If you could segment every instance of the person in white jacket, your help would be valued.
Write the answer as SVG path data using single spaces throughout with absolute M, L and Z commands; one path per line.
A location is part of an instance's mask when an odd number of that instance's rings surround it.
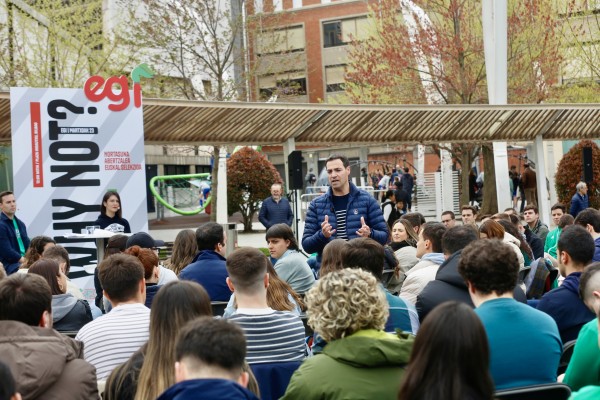
M 442 238 L 447 229 L 442 223 L 434 222 L 429 222 L 423 225 L 418 237 L 416 255 L 421 260 L 406 272 L 406 278 L 402 285 L 400 296 L 416 304 L 417 297 L 429 282 L 434 280 L 439 267 L 445 260 L 442 250 Z

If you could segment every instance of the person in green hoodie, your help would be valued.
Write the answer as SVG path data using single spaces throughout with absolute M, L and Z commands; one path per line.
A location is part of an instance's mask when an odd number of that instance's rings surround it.
M 413 337 L 405 334 L 397 335 L 383 332 L 389 312 L 385 295 L 374 275 L 359 269 L 345 269 L 332 272 L 321 278 L 306 296 L 308 320 L 308 324 L 328 342 L 321 354 L 307 359 L 293 375 L 283 398 L 287 400 L 302 399 L 342 398 L 347 399 L 396 399 L 406 365 L 409 359 L 414 341 Z

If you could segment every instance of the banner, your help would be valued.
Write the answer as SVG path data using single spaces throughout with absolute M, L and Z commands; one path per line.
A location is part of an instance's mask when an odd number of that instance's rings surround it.
M 77 282 L 81 287 L 89 288 L 86 297 L 93 297 L 91 279 L 80 267 L 96 263 L 96 249 L 94 241 L 64 237 L 76 233 L 82 233 L 100 216 L 100 203 L 106 191 L 113 190 L 120 193 L 122 216 L 129 221 L 132 232 L 148 231 L 146 202 L 143 121 L 139 87 L 128 90 L 126 77 L 110 78 L 105 83 L 102 77 L 91 77 L 84 89 L 72 89 L 10 88 L 14 189 L 18 207 L 17 217 L 25 222 L 30 239 L 39 234 L 54 237 L 71 255 L 71 277 L 86 277 L 85 282 Z

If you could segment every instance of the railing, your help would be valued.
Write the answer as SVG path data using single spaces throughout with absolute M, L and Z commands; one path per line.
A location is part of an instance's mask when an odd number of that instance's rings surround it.
M 159 204 L 157 212 L 157 217 L 161 216 L 164 211 L 160 209 L 162 206 L 180 215 L 193 215 L 201 213 L 210 204 L 211 196 L 205 199 L 202 206 L 199 205 L 199 188 L 190 183 L 190 180 L 197 179 L 204 180 L 210 176 L 210 173 L 199 173 L 197 174 L 169 175 L 170 176 L 156 176 L 151 179 L 149 183 L 150 190 Z M 194 186 L 193 189 L 190 185 Z

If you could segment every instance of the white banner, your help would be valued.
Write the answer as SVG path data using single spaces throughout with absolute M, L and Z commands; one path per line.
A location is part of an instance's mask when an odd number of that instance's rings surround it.
M 117 82 L 109 79 L 104 87 L 102 78 L 94 77 L 96 86 L 92 88 L 86 83 L 86 89 L 69 89 L 11 88 L 10 97 L 11 105 L 12 141 L 14 177 L 14 189 L 18 207 L 17 216 L 26 224 L 29 237 L 44 235 L 53 237 L 66 248 L 71 256 L 71 278 L 86 278 L 78 284 L 86 289 L 85 297 L 93 297 L 91 279 L 80 267 L 96 262 L 95 241 L 63 238 L 69 234 L 85 232 L 85 227 L 93 224 L 100 214 L 100 204 L 105 191 L 112 190 L 120 193 L 122 216 L 129 221 L 132 232 L 148 231 L 145 180 L 143 117 L 140 96 L 134 100 L 134 90 L 128 90 L 126 78 Z M 113 82 L 121 84 L 124 89 L 113 89 Z

